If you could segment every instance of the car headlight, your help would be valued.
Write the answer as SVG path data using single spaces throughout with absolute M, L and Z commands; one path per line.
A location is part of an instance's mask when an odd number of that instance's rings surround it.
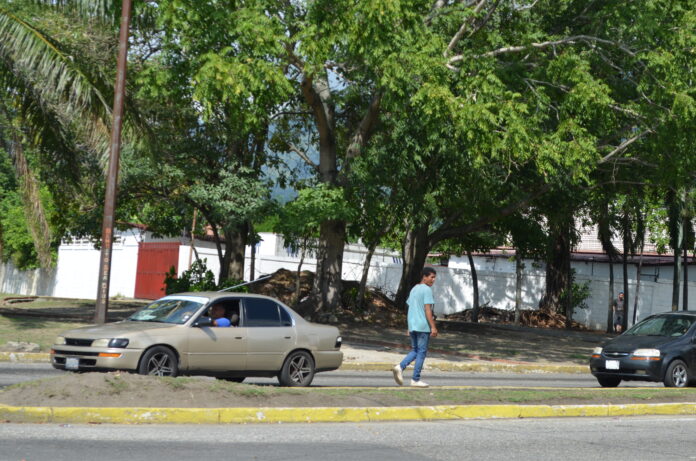
M 125 348 L 129 345 L 129 340 L 125 338 L 105 338 L 101 339 L 97 339 L 92 342 L 92 347 L 98 347 L 119 348 Z
M 108 346 L 111 348 L 125 348 L 127 347 L 129 343 L 129 339 L 125 338 L 115 338 L 110 340 Z
M 593 356 L 596 355 L 601 355 L 603 348 L 601 347 L 595 347 L 592 354 Z
M 65 337 L 59 336 L 55 338 L 54 344 L 57 345 L 64 345 L 66 344 L 66 340 Z
M 637 359 L 659 360 L 660 356 L 660 349 L 638 349 L 633 352 L 633 357 Z
M 340 348 L 342 344 L 342 337 L 340 336 L 338 336 L 335 342 L 335 348 L 340 349 Z

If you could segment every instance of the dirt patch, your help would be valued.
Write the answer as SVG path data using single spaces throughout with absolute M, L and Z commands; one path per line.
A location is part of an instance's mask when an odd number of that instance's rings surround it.
M 696 401 L 696 389 L 676 389 L 654 388 L 632 389 L 563 389 L 541 390 L 499 388 L 472 388 L 452 389 L 435 387 L 430 389 L 394 388 L 375 389 L 371 388 L 286 388 L 240 384 L 208 378 L 181 377 L 177 378 L 159 378 L 120 372 L 68 374 L 59 377 L 28 382 L 9 387 L 0 393 L 0 403 L 13 406 L 100 407 L 207 408 L 264 407 L 351 407 L 474 404 L 610 404 L 635 403 L 690 402 Z

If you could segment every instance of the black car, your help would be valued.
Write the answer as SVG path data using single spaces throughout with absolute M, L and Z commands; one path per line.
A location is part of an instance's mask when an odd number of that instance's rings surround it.
M 666 387 L 687 387 L 696 377 L 696 311 L 677 311 L 652 315 L 636 324 L 624 333 L 600 347 L 595 348 L 590 360 L 591 371 L 602 387 L 617 387 L 622 380 L 662 381 Z

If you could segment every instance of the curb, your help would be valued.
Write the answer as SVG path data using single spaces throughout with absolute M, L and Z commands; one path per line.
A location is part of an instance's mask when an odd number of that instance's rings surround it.
M 696 403 L 664 403 L 660 404 L 590 405 L 459 405 L 416 407 L 354 407 L 283 408 L 120 408 L 64 407 L 16 407 L 0 405 L 0 420 L 14 423 L 127 424 L 223 424 L 280 423 L 355 422 L 452 420 L 514 418 L 643 416 L 652 415 L 696 415 Z
M 562 365 L 522 363 L 488 362 L 465 362 L 461 363 L 441 362 L 430 360 L 425 363 L 425 369 L 433 369 L 441 371 L 476 372 L 536 373 L 567 373 L 578 374 L 589 373 L 589 366 L 583 365 Z M 0 352 L 0 362 L 27 363 L 50 363 L 50 356 L 46 353 L 8 352 Z M 370 371 L 390 371 L 394 364 L 385 362 L 344 362 L 339 369 L 343 370 Z

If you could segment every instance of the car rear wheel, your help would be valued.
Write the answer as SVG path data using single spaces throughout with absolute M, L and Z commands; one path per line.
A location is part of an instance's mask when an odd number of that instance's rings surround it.
M 175 377 L 178 375 L 178 361 L 176 356 L 172 350 L 166 347 L 160 346 L 156 346 L 146 351 L 141 360 L 138 371 L 139 374 L 144 375 L 164 376 Z
M 680 388 L 685 387 L 688 385 L 690 378 L 688 369 L 685 363 L 681 360 L 676 359 L 670 363 L 666 371 L 664 379 L 664 385 L 667 387 L 676 387 Z
M 304 351 L 295 351 L 287 357 L 279 375 L 279 381 L 282 386 L 305 387 L 310 385 L 313 379 L 315 372 L 313 359 L 310 354 Z
M 616 387 L 620 384 L 621 380 L 621 378 L 615 377 L 597 377 L 598 383 L 603 387 Z

